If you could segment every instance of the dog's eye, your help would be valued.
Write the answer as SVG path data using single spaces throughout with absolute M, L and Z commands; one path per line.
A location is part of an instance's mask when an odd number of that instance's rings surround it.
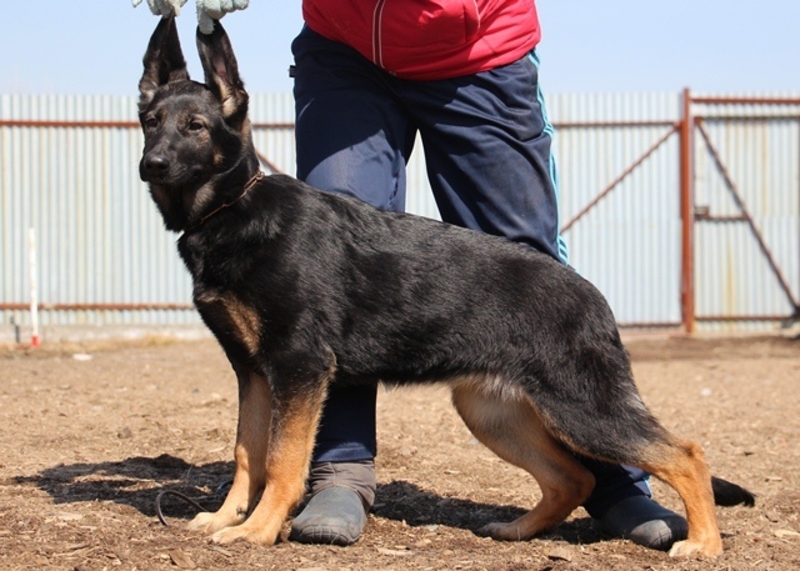
M 146 128 L 154 128 L 158 126 L 159 122 L 157 118 L 155 117 L 149 117 L 145 119 L 144 124 Z
M 205 126 L 202 122 L 195 120 L 194 120 L 189 123 L 189 130 L 192 131 L 197 131 L 201 130 L 205 128 Z

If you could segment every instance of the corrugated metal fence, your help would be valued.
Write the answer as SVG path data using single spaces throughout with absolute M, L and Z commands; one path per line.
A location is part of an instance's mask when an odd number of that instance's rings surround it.
M 550 95 L 547 105 L 557 129 L 555 150 L 560 173 L 562 221 L 573 265 L 607 295 L 621 326 L 733 329 L 774 327 L 797 315 L 800 277 L 800 98 L 791 96 L 742 98 L 698 97 L 685 93 Z M 30 287 L 28 228 L 36 229 L 38 260 L 38 292 L 42 325 L 153 325 L 198 323 L 191 305 L 191 284 L 174 248 L 175 235 L 166 232 L 137 171 L 142 141 L 131 97 L 0 96 L 0 325 L 27 324 Z M 290 94 L 254 95 L 251 104 L 255 143 L 266 166 L 289 173 L 294 173 L 293 104 Z M 409 170 L 409 211 L 437 217 L 425 175 L 422 153 L 416 152 Z
M 800 137 L 800 98 L 692 97 L 691 123 L 694 127 L 694 261 L 695 317 L 700 325 L 728 328 L 753 328 L 772 321 L 790 318 L 800 320 Z

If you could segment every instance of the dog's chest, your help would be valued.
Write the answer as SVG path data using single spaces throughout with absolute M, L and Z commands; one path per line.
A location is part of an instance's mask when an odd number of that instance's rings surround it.
M 208 289 L 195 292 L 194 300 L 197 308 L 204 320 L 223 346 L 234 343 L 240 346 L 250 355 L 256 354 L 258 350 L 262 323 L 258 313 L 254 307 L 230 292 Z

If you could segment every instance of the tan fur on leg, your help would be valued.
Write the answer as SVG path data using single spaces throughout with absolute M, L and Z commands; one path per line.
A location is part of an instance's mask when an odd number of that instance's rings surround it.
M 278 537 L 282 526 L 290 511 L 302 498 L 322 408 L 326 393 L 327 380 L 315 384 L 316 393 L 298 395 L 282 412 L 282 418 L 274 420 L 269 451 L 266 460 L 266 486 L 260 500 L 249 517 L 240 525 L 224 528 L 212 535 L 212 541 L 225 544 L 241 539 L 260 545 L 273 545 Z M 332 376 L 333 367 L 328 376 Z
M 526 540 L 560 523 L 589 496 L 594 486 L 594 477 L 547 431 L 536 410 L 526 397 L 487 391 L 482 383 L 467 381 L 453 383 L 453 402 L 460 415 L 477 439 L 505 460 L 528 471 L 537 480 L 542 492 L 542 500 L 530 511 L 511 523 L 491 523 L 481 531 L 496 539 L 507 540 Z
M 234 456 L 235 460 L 235 471 L 233 484 L 223 504 L 216 513 L 203 512 L 199 514 L 188 524 L 189 528 L 209 533 L 213 533 L 227 527 L 238 525 L 244 521 L 259 492 L 263 489 L 266 481 L 266 461 L 269 444 L 269 430 L 271 419 L 271 394 L 268 380 L 253 373 L 236 371 L 240 381 L 240 398 L 238 430 Z
M 688 538 L 684 541 L 675 543 L 670 551 L 671 556 L 687 556 L 697 554 L 710 557 L 718 555 L 722 552 L 722 544 L 714 510 L 714 498 L 711 483 L 711 476 L 701 447 L 692 441 L 677 441 L 673 446 L 660 445 L 647 451 L 648 463 L 641 467 L 674 488 L 680 496 L 685 506 L 688 525 Z

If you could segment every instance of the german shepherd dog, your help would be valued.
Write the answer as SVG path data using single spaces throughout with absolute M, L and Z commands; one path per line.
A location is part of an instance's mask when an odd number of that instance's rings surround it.
M 670 554 L 715 556 L 723 550 L 713 505 L 754 504 L 754 495 L 739 486 L 711 476 L 699 445 L 670 434 L 650 413 L 640 397 L 611 311 L 600 293 L 572 269 L 523 245 L 420 217 L 380 211 L 358 201 L 317 190 L 288 176 L 261 174 L 247 117 L 248 99 L 228 37 L 218 22 L 212 34 L 196 36 L 206 84 L 190 81 L 172 17 L 159 22 L 143 60 L 139 108 L 145 143 L 139 170 L 169 230 L 181 233 L 177 248 L 194 280 L 193 302 L 230 361 L 238 381 L 240 399 L 233 485 L 219 511 L 199 514 L 188 524 L 222 544 L 242 538 L 260 545 L 273 545 L 290 510 L 301 500 L 321 412 L 329 385 L 446 383 L 456 409 L 476 438 L 505 460 L 528 471 L 540 485 L 542 498 L 532 510 L 510 523 L 492 523 L 480 531 L 499 540 L 526 540 L 562 522 L 593 490 L 594 478 L 574 454 L 642 468 L 674 487 L 684 503 L 688 521 L 688 540 L 674 544 Z

